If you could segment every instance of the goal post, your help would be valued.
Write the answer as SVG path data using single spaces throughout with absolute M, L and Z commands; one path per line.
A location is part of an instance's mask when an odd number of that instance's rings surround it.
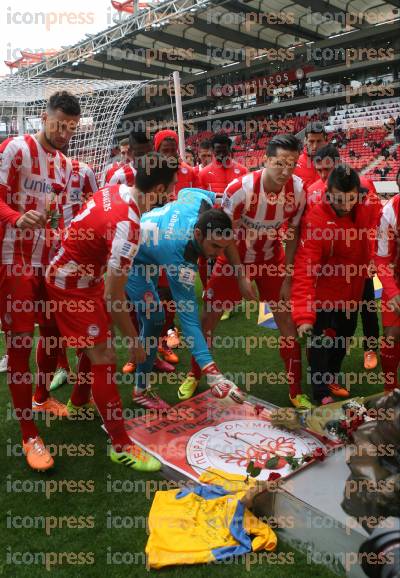
M 82 111 L 81 118 L 77 132 L 71 139 L 67 154 L 71 157 L 88 163 L 93 169 L 99 179 L 109 159 L 118 125 L 129 102 L 140 95 L 143 88 L 150 81 L 127 81 L 72 79 L 44 78 L 29 79 L 14 77 L 10 77 L 0 81 L 0 135 L 3 139 L 7 137 L 25 133 L 34 133 L 41 129 L 41 115 L 45 110 L 47 100 L 55 91 L 66 90 L 78 98 Z

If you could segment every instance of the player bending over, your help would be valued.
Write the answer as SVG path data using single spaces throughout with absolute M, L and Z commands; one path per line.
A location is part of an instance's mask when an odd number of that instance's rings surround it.
M 112 443 L 111 459 L 140 471 L 156 471 L 161 467 L 159 462 L 131 442 L 125 430 L 121 401 L 115 380 L 116 366 L 116 356 L 111 333 L 111 328 L 113 324 L 132 341 L 131 354 L 136 362 L 144 362 L 147 354 L 138 342 L 136 330 L 124 305 L 126 299 L 124 290 L 129 270 L 139 245 L 141 212 L 147 211 L 174 188 L 177 171 L 158 155 L 144 156 L 138 165 L 135 187 L 131 188 L 124 185 L 107 186 L 95 193 L 73 220 L 67 231 L 59 251 L 46 272 L 46 283 L 49 295 L 55 304 L 55 316 L 60 332 L 68 344 L 82 347 L 91 367 L 92 380 L 84 385 L 77 383 L 72 394 L 75 410 L 88 405 L 91 388 L 93 398 Z M 73 310 L 80 312 L 71 316 Z M 103 277 L 106 271 L 105 283 Z
M 150 355 L 136 367 L 133 401 L 149 409 L 161 409 L 169 407 L 150 387 L 149 377 L 165 317 L 157 286 L 160 265 L 165 271 L 181 323 L 184 336 L 215 397 L 223 398 L 229 396 L 239 402 L 243 401 L 243 393 L 220 372 L 213 360 L 200 327 L 195 287 L 195 280 L 198 267 L 197 262 L 200 255 L 206 258 L 215 258 L 222 254 L 227 247 L 233 243 L 233 233 L 231 220 L 222 210 L 212 209 L 215 199 L 215 193 L 193 188 L 187 188 L 179 192 L 177 200 L 143 215 L 141 222 L 142 239 L 140 247 L 127 283 L 126 291 L 136 310 L 140 326 L 140 338 L 150 349 Z

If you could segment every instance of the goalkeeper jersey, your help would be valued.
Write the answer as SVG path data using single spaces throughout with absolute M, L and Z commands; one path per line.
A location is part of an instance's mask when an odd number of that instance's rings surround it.
M 154 209 L 142 216 L 140 225 L 141 235 L 141 243 L 127 282 L 128 293 L 139 293 L 143 280 L 147 278 L 152 270 L 156 287 L 159 267 L 165 268 L 169 286 L 176 304 L 184 335 L 198 364 L 202 367 L 213 361 L 199 323 L 199 318 L 195 288 L 195 279 L 198 268 L 197 261 L 200 254 L 200 249 L 193 237 L 193 229 L 198 220 L 200 214 L 204 211 L 212 208 L 215 201 L 215 196 L 214 192 L 193 188 L 181 189 L 178 195 L 178 199 L 159 208 Z

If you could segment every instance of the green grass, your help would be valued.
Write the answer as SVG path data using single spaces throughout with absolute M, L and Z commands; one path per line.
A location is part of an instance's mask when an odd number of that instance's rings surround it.
M 40 432 L 47 444 L 80 444 L 93 445 L 94 456 L 55 456 L 55 469 L 45 475 L 28 470 L 24 457 L 10 455 L 9 444 L 18 444 L 20 437 L 18 424 L 7 417 L 7 409 L 11 404 L 4 374 L 0 391 L 1 417 L 0 422 L 4 459 L 2 469 L 6 479 L 1 491 L 3 508 L 6 515 L 1 526 L 3 548 L 0 569 L 0 576 L 42 577 L 47 574 L 43 564 L 8 564 L 7 559 L 11 552 L 56 552 L 93 553 L 93 564 L 58 563 L 52 567 L 52 572 L 61 577 L 142 576 L 146 571 L 143 553 L 147 539 L 146 520 L 154 493 L 147 496 L 140 484 L 140 480 L 149 481 L 162 478 L 151 475 L 141 474 L 112 464 L 106 454 L 106 438 L 100 427 L 99 418 L 89 422 L 55 421 L 48 425 L 40 421 Z M 282 364 L 277 350 L 258 346 L 247 355 L 244 349 L 216 349 L 215 354 L 216 361 L 223 371 L 241 374 L 252 372 L 281 372 Z M 302 577 L 327 578 L 333 575 L 323 566 L 308 563 L 305 555 L 294 551 L 294 564 L 274 564 L 264 561 L 251 566 L 252 577 L 284 578 Z M 25 528 L 7 527 L 7 517 L 74 516 L 92 517 L 92 528 L 69 528 L 65 526 L 52 529 L 49 536 L 41 526 Z M 233 576 L 246 571 L 243 560 L 233 565 L 218 564 L 212 566 L 176 567 L 156 572 L 162 576 L 186 578 L 199 578 L 211 571 L 215 577 Z M 277 336 L 277 332 L 257 327 L 255 313 L 248 318 L 242 311 L 219 326 L 218 335 L 235 337 L 246 336 Z M 10 483 L 18 479 L 30 489 L 40 490 L 41 481 L 93 480 L 94 491 L 79 492 L 57 491 L 47 498 L 42 491 L 9 492 Z M 249 393 L 279 405 L 287 405 L 287 385 L 270 384 L 264 375 L 263 382 L 252 386 Z M 136 492 L 114 493 L 107 491 L 110 483 L 116 480 L 136 482 Z M 356 350 L 345 360 L 344 369 L 362 372 L 362 350 Z M 129 528 L 118 529 L 106 527 L 109 515 L 130 517 Z M 130 552 L 131 564 L 109 564 L 110 554 L 117 552 Z M 163 384 L 159 387 L 162 397 L 172 403 L 176 403 L 176 386 Z M 381 390 L 381 385 L 357 385 L 351 389 L 354 394 L 372 393 Z M 131 385 L 121 383 L 120 390 L 125 407 L 135 408 L 130 400 Z M 56 397 L 66 403 L 71 389 L 68 385 L 56 391 Z M 188 351 L 182 351 L 178 371 L 186 371 L 189 359 Z M 279 542 L 277 552 L 292 552 L 291 548 Z M 119 350 L 118 355 L 120 367 L 126 359 L 126 352 Z

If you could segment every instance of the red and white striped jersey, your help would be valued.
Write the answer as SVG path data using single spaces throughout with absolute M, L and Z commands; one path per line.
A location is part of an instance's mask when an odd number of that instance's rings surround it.
M 63 219 L 63 228 L 67 227 L 78 213 L 84 203 L 99 189 L 94 172 L 87 164 L 76 159 L 72 159 L 72 173 L 67 186 L 65 203 L 63 203 L 62 211 Z
M 34 266 L 47 265 L 57 247 L 59 238 L 57 224 L 48 222 L 45 228 L 38 230 L 19 230 L 14 225 L 23 213 L 33 209 L 49 216 L 60 214 L 65 197 L 65 191 L 71 175 L 72 168 L 71 161 L 60 151 L 51 152 L 42 147 L 36 138 L 31 134 L 7 139 L 0 147 L 0 225 L 0 264 L 20 263 Z
M 227 186 L 222 201 L 222 208 L 236 224 L 236 233 L 238 250 L 243 263 L 262 262 L 273 258 L 276 248 L 276 244 L 280 242 L 278 231 L 285 223 L 298 227 L 305 205 L 306 199 L 301 179 L 295 176 L 291 177 L 278 194 L 264 192 L 262 173 L 265 169 L 261 169 L 234 180 Z
M 83 289 L 94 286 L 103 282 L 103 276 L 108 266 L 118 271 L 130 266 L 138 249 L 140 238 L 140 210 L 131 195 L 131 190 L 124 185 L 109 185 L 96 192 L 93 196 L 84 206 L 65 231 L 61 246 L 46 272 L 46 281 L 51 284 L 63 289 Z
M 392 298 L 400 293 L 400 253 L 399 249 L 400 231 L 400 194 L 397 194 L 386 203 L 383 208 L 378 229 L 375 260 L 378 271 L 378 276 L 380 280 L 387 299 Z
M 110 164 L 105 167 L 102 179 L 101 180 L 101 186 L 106 186 L 104 185 L 109 184 L 110 180 L 115 172 L 125 164 L 121 161 L 117 161 Z
M 111 178 L 107 182 L 110 184 L 124 184 L 128 186 L 134 186 L 135 182 L 136 170 L 131 163 L 122 165 L 118 170 L 116 170 L 113 174 Z

